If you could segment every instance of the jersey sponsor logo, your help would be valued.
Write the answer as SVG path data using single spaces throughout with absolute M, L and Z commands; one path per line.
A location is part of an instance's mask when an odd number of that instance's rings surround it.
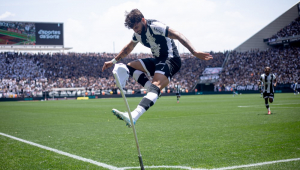
M 163 28 L 159 27 L 153 27 L 154 30 L 161 34 L 165 33 L 164 32 Z

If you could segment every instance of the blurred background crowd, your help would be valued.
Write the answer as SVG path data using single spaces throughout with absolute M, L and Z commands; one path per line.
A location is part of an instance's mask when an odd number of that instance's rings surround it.
M 106 91 L 115 90 L 116 88 L 111 68 L 102 72 L 103 63 L 110 60 L 116 56 L 116 53 L 69 53 L 65 54 L 57 53 L 50 54 L 38 53 L 17 53 L 7 52 L 5 53 L 0 53 L 0 66 L 1 70 L 0 77 L 0 92 L 5 93 L 9 92 L 19 94 L 35 94 L 44 91 L 50 92 L 52 88 L 74 88 L 82 87 L 91 91 Z M 195 85 L 199 82 L 199 78 L 202 74 L 205 68 L 223 67 L 222 71 L 217 82 L 215 82 L 216 91 L 224 90 L 228 90 L 237 86 L 256 85 L 263 71 L 265 66 L 270 66 L 272 71 L 277 77 L 279 84 L 293 83 L 294 81 L 298 81 L 300 73 L 300 47 L 289 47 L 287 48 L 276 48 L 263 51 L 255 50 L 239 53 L 234 51 L 228 52 L 210 52 L 215 59 L 207 61 L 198 59 L 190 54 L 186 53 L 181 54 L 182 66 L 179 72 L 175 75 L 170 83 L 165 90 L 176 91 L 176 85 L 178 84 L 183 92 L 191 91 Z M 134 60 L 152 57 L 151 54 L 139 53 L 141 54 L 131 54 L 119 62 L 126 64 Z M 126 88 L 138 93 L 143 89 L 131 76 L 127 83 Z

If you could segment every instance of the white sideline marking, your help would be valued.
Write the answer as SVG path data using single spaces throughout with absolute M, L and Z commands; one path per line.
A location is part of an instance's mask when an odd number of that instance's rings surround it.
M 270 106 L 274 105 L 272 106 L 277 105 L 296 105 L 300 104 L 300 103 L 284 103 L 280 104 L 270 104 Z M 265 107 L 263 104 L 261 105 L 255 105 L 241 106 L 236 106 L 239 107 Z M 275 107 L 278 108 L 299 108 L 297 107 Z
M 176 169 L 183 169 L 192 170 L 192 169 L 191 167 L 177 166 L 167 166 L 161 165 L 163 166 L 144 166 L 145 169 L 151 169 L 162 168 L 166 168 L 171 169 L 169 168 Z M 130 169 L 139 169 L 142 167 L 122 167 L 124 168 L 119 168 L 123 170 Z M 207 169 L 196 169 L 199 170 L 209 170 Z
M 195 168 L 179 166 L 145 166 L 145 168 L 175 168 L 180 169 L 197 170 L 229 170 L 234 169 L 245 168 L 259 166 L 271 164 L 280 163 L 285 162 L 298 161 L 300 160 L 300 158 L 296 158 L 292 159 L 289 159 L 273 161 L 257 163 L 253 164 L 243 165 L 227 167 L 218 168 L 208 169 Z M 126 167 L 122 168 L 119 168 L 124 170 L 127 169 L 138 169 L 141 167 Z
M 233 169 L 244 168 L 258 166 L 266 165 L 271 164 L 280 163 L 285 162 L 298 161 L 300 160 L 300 158 L 295 158 L 293 159 L 288 159 L 282 160 L 272 161 L 259 163 L 244 165 L 237 166 L 227 167 L 212 169 L 210 170 L 228 170 Z
M 28 141 L 12 136 L 5 134 L 0 132 L 0 135 L 8 137 L 12 139 L 14 139 L 22 142 L 31 145 L 44 149 L 57 153 L 62 155 L 76 159 L 82 161 L 86 162 L 99 166 L 109 169 L 114 170 L 119 168 L 109 165 L 108 165 L 104 163 L 99 162 L 89 159 L 85 158 L 75 155 L 65 152 L 55 149 L 45 146 L 35 143 Z
M 82 161 L 86 162 L 99 166 L 112 170 L 117 170 L 136 169 L 140 169 L 140 167 L 124 167 L 120 168 L 103 163 L 99 162 L 89 159 L 85 158 L 75 155 L 65 152 L 55 149 L 45 146 L 32 142 L 28 141 L 9 135 L 5 134 L 0 132 L 0 135 L 5 136 L 12 139 L 17 140 L 21 142 L 25 143 L 44 149 L 60 154 L 66 156 Z M 160 168 L 169 168 L 178 169 L 197 170 L 227 170 L 243 168 L 272 164 L 286 162 L 296 161 L 300 161 L 300 158 L 296 158 L 292 159 L 289 159 L 273 161 L 257 163 L 253 164 L 243 165 L 227 167 L 210 169 L 193 168 L 189 167 L 181 166 L 164 166 L 166 165 L 158 166 L 146 166 L 144 167 L 149 169 Z

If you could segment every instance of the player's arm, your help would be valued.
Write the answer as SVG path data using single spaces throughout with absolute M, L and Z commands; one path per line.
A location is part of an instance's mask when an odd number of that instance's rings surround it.
M 263 80 L 262 81 L 262 76 L 261 76 L 258 82 L 258 85 L 261 85 Z
M 277 86 L 277 78 L 275 78 L 274 88 L 275 87 Z
M 205 53 L 198 51 L 193 47 L 191 43 L 184 35 L 177 31 L 171 28 L 168 29 L 168 34 L 167 36 L 172 39 L 176 39 L 184 46 L 196 57 L 203 60 L 209 60 L 214 58 L 208 53 Z
M 102 69 L 102 72 L 106 69 L 112 66 L 118 61 L 119 61 L 123 58 L 130 54 L 131 52 L 135 47 L 138 42 L 135 42 L 131 40 L 121 51 L 115 58 L 110 61 L 105 62 Z

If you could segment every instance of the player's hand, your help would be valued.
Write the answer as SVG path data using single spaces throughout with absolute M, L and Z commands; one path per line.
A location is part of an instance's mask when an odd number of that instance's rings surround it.
M 109 68 L 114 65 L 112 61 L 108 61 L 104 63 L 102 70 L 102 72 L 108 68 Z
M 208 54 L 210 53 L 205 53 L 196 51 L 196 53 L 195 51 L 193 55 L 200 59 L 205 60 L 209 60 L 213 59 L 212 55 Z
M 274 83 L 274 87 L 276 87 L 277 83 Z

